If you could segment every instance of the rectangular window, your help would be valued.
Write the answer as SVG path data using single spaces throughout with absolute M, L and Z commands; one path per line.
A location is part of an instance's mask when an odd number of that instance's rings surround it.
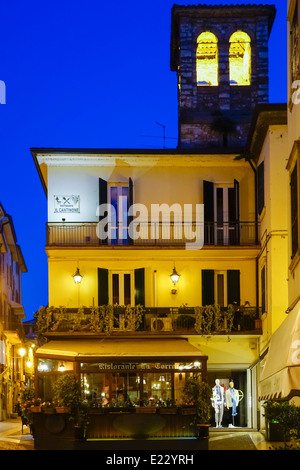
M 135 306 L 134 300 L 132 296 L 133 289 L 132 282 L 134 282 L 134 279 L 131 273 L 114 273 L 112 272 L 110 276 L 110 302 L 114 305 L 118 304 L 122 306 L 130 305 Z
M 113 185 L 109 186 L 108 197 L 108 203 L 111 204 L 114 209 L 111 219 L 111 237 L 110 244 L 124 244 L 128 243 L 128 219 L 129 197 L 129 187 L 121 185 Z
M 295 166 L 293 171 L 291 175 L 291 220 L 292 244 L 292 257 L 294 257 L 298 250 L 299 244 L 299 238 L 298 223 L 299 223 L 298 216 L 299 218 L 298 209 L 298 177 L 297 172 L 298 174 L 298 162 Z

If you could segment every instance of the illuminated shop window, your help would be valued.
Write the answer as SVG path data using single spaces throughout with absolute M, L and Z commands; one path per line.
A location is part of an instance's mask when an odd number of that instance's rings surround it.
M 197 44 L 196 64 L 197 70 L 197 86 L 218 86 L 219 81 L 218 74 L 218 39 L 213 33 L 209 32 L 204 32 L 198 37 Z
M 231 36 L 230 41 L 229 61 L 230 75 L 230 84 L 233 86 L 249 86 L 251 83 L 251 40 L 248 34 L 241 31 L 237 31 Z

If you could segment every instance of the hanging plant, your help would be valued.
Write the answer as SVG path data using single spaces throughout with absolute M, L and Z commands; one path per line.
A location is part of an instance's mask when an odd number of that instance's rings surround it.
M 58 312 L 57 311 L 53 312 L 55 313 L 54 319 L 55 318 L 54 322 L 53 322 L 51 330 L 53 331 L 57 331 L 59 328 L 59 327 L 65 319 L 66 315 L 65 317 L 66 308 L 62 306 L 60 306 Z

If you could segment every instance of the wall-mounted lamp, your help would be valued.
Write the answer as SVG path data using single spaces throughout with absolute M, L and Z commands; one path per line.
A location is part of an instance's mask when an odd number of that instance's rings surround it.
M 73 274 L 73 278 L 76 284 L 77 284 L 81 283 L 82 277 L 83 277 L 80 272 L 79 268 L 78 267 L 74 275 Z
M 24 357 L 26 353 L 26 349 L 24 348 L 20 348 L 18 351 L 19 355 L 22 357 Z
M 175 287 L 180 277 L 180 276 L 177 272 L 175 266 L 175 264 L 173 270 L 173 271 L 170 276 L 172 282 L 174 286 Z M 176 294 L 177 293 L 177 289 L 174 288 L 171 290 L 172 294 Z
M 65 366 L 63 362 L 59 365 L 58 369 L 60 372 L 64 372 L 65 370 Z

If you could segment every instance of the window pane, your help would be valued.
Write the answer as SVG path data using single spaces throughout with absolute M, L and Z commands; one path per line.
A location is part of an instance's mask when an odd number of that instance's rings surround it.
M 169 373 L 144 373 L 143 378 L 144 404 L 147 406 L 155 405 L 158 401 L 167 402 L 167 400 L 172 400 L 172 375 Z
M 112 275 L 112 279 L 113 301 L 113 305 L 118 304 L 119 304 L 119 276 L 118 274 L 114 274 Z
M 124 274 L 124 304 L 126 305 L 130 305 L 131 303 L 131 275 L 129 274 Z

